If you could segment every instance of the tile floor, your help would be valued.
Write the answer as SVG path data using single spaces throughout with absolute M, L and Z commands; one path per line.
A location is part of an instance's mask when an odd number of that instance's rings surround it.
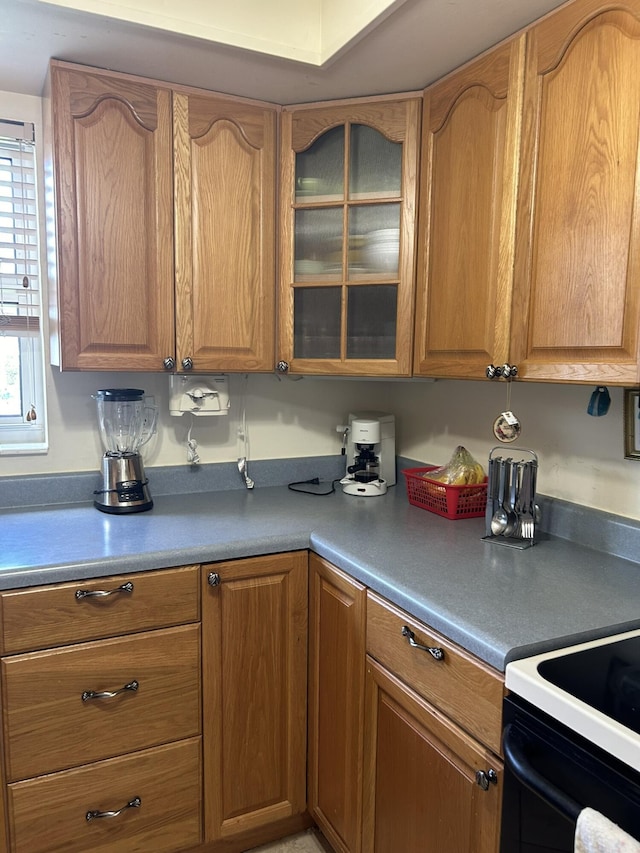
M 310 829 L 306 831 L 287 838 L 252 849 L 249 853 L 327 853 L 330 849 L 326 843 L 321 841 L 321 837 L 317 831 L 318 830 Z

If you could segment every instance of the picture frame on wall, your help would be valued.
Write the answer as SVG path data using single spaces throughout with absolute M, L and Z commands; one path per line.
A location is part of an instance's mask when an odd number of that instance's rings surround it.
M 629 459 L 640 460 L 640 389 L 635 389 L 625 388 L 624 393 L 624 458 Z

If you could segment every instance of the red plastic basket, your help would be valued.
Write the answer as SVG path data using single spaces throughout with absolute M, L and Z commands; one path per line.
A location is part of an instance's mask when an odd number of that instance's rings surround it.
M 402 470 L 406 480 L 408 499 L 411 504 L 420 507 L 449 519 L 480 517 L 485 514 L 487 495 L 487 485 L 486 478 L 482 484 L 470 485 L 448 485 L 430 479 L 424 475 L 438 466 L 421 467 Z

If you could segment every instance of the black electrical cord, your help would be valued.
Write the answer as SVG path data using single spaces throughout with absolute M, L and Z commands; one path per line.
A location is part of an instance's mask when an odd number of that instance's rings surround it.
M 341 478 L 338 478 L 331 481 L 329 490 L 325 491 L 320 491 L 313 489 L 299 488 L 297 487 L 312 486 L 320 486 L 321 484 L 318 477 L 315 477 L 308 480 L 295 482 L 288 484 L 288 489 L 294 491 L 307 494 L 322 496 L 331 494 L 335 492 L 335 484 L 340 482 Z

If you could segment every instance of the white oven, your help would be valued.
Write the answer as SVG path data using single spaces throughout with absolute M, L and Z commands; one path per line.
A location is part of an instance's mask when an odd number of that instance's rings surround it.
M 640 630 L 630 632 L 511 662 L 506 667 L 505 682 L 510 694 L 505 698 L 503 744 L 505 763 L 502 839 L 501 853 L 571 853 L 574 848 L 575 823 L 581 810 L 588 806 L 603 814 L 635 838 L 640 839 Z

